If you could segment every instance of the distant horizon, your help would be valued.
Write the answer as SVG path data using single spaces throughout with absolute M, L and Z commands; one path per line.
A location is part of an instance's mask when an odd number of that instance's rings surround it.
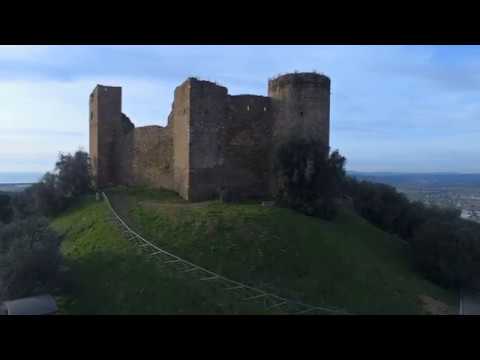
M 36 172 L 28 171 L 24 172 L 14 171 L 0 171 L 0 184 L 28 184 L 38 182 L 40 179 L 47 171 L 43 172 Z M 362 174 L 382 176 L 397 175 L 476 175 L 480 176 L 480 172 L 478 173 L 456 172 L 444 172 L 438 171 L 426 172 L 404 171 L 363 171 L 345 169 L 348 174 Z
M 392 174 L 399 175 L 397 174 L 408 175 L 444 175 L 480 175 L 480 172 L 466 172 L 444 171 L 427 171 L 429 172 L 414 171 L 368 171 L 350 170 L 346 169 L 347 173 L 351 173 L 372 174 Z
M 0 184 L 28 184 L 38 182 L 40 179 L 46 172 L 34 172 L 30 171 L 22 172 L 8 172 L 0 171 Z

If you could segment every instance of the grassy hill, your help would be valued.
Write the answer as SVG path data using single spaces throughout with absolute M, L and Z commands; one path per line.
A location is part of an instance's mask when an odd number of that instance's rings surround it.
M 130 242 L 126 240 L 115 226 L 107 221 L 109 210 L 104 202 L 95 201 L 94 197 L 87 197 L 75 207 L 53 221 L 52 227 L 64 237 L 61 249 L 70 270 L 71 283 L 66 294 L 58 299 L 60 312 L 64 314 L 177 314 L 210 313 L 214 314 L 229 313 L 250 313 L 255 314 L 264 312 L 261 307 L 236 301 L 223 291 L 208 284 L 182 277 L 153 258 L 148 257 Z
M 196 203 L 185 202 L 172 192 L 147 190 L 139 188 L 117 188 L 109 191 L 112 204 L 131 227 L 157 245 L 194 263 L 239 281 L 254 285 L 286 297 L 293 298 L 314 305 L 341 308 L 356 314 L 414 314 L 428 311 L 443 312 L 456 312 L 456 297 L 454 293 L 438 287 L 422 277 L 411 268 L 409 249 L 402 241 L 379 230 L 354 214 L 344 211 L 333 223 L 299 214 L 287 209 L 263 207 L 257 203 L 225 204 L 215 201 Z M 65 236 L 62 250 L 71 269 L 73 281 L 71 294 L 64 298 L 61 306 L 65 313 L 266 313 L 261 306 L 240 301 L 217 286 L 177 275 L 153 258 L 148 257 L 123 238 L 118 230 L 105 220 L 109 212 L 105 203 L 87 197 L 75 208 L 54 220 L 52 226 Z

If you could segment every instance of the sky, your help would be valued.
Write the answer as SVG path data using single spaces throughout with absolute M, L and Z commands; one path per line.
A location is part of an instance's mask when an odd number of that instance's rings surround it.
M 331 78 L 331 146 L 347 158 L 347 170 L 367 171 L 480 173 L 480 46 L 212 46 L 14 46 L 0 45 L 0 172 L 44 172 L 52 169 L 59 152 L 72 152 L 80 148 L 88 151 L 88 97 L 97 84 L 123 87 L 123 111 L 137 126 L 165 124 L 172 105 L 174 88 L 190 76 L 216 82 L 227 87 L 231 95 L 246 94 L 267 95 L 267 80 L 279 74 L 296 71 L 319 71 Z

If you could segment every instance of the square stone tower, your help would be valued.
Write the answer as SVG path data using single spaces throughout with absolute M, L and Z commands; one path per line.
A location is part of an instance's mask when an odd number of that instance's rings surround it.
M 121 127 L 121 121 L 122 91 L 121 87 L 114 87 L 97 85 L 90 96 L 89 103 L 89 107 L 90 141 L 89 148 L 92 165 L 93 176 L 97 187 L 103 187 L 108 186 L 114 183 L 114 145 Z

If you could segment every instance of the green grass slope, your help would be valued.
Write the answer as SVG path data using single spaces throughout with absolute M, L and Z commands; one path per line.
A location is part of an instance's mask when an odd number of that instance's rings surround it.
M 215 201 L 192 204 L 182 200 L 173 192 L 118 188 L 109 192 L 113 205 L 130 224 L 134 228 L 147 238 L 163 248 L 209 269 L 234 279 L 258 286 L 284 296 L 297 299 L 310 304 L 337 307 L 353 313 L 398 314 L 422 313 L 424 309 L 420 299 L 427 297 L 450 306 L 451 313 L 456 311 L 456 295 L 435 285 L 412 270 L 408 246 L 398 239 L 376 228 L 353 213 L 343 212 L 335 222 L 327 222 L 316 218 L 305 216 L 287 209 L 262 207 L 257 203 L 225 204 Z
M 95 201 L 94 197 L 87 197 L 79 204 L 54 220 L 51 226 L 64 237 L 61 250 L 70 270 L 71 284 L 66 294 L 58 299 L 60 312 L 64 314 L 224 314 L 246 313 L 253 314 L 265 313 L 262 307 L 256 304 L 242 303 L 210 284 L 196 281 L 187 277 L 179 277 L 178 274 L 154 259 L 147 256 L 131 243 L 126 240 L 118 229 L 106 220 L 109 213 L 106 203 Z
M 314 305 L 340 308 L 354 314 L 406 314 L 425 313 L 425 307 L 419 299 L 430 299 L 431 305 L 445 304 L 453 314 L 457 310 L 455 293 L 439 288 L 411 269 L 409 249 L 401 241 L 377 229 L 354 214 L 343 212 L 336 221 L 330 222 L 302 215 L 287 209 L 263 207 L 257 203 L 225 204 L 216 201 L 197 203 L 186 202 L 172 192 L 147 190 L 139 188 L 117 188 L 109 191 L 112 204 L 131 227 L 159 246 L 192 262 L 233 279 L 257 286 L 283 296 Z M 73 289 L 62 305 L 66 313 L 264 313 L 263 307 L 242 302 L 212 284 L 182 277 L 167 269 L 154 259 L 147 256 L 122 237 L 120 232 L 104 221 L 108 214 L 106 204 L 89 198 L 77 207 L 56 219 L 52 226 L 65 236 L 62 250 L 72 271 Z

